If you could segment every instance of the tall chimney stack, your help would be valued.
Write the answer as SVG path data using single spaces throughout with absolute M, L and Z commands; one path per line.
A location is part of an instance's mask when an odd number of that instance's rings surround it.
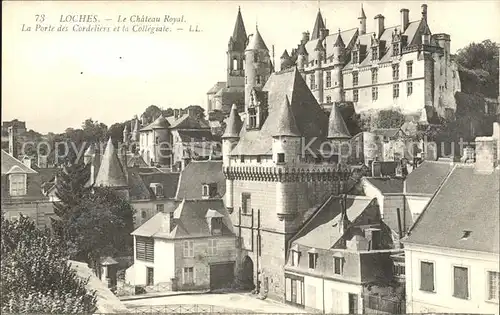
M 409 10 L 404 8 L 400 10 L 401 16 L 401 32 L 404 33 L 407 28 L 409 24 Z
M 384 22 L 384 16 L 380 14 L 379 14 L 374 18 L 376 22 L 375 26 L 377 39 L 378 38 L 380 38 L 385 29 Z
M 422 4 L 421 7 L 422 15 L 422 19 L 426 21 L 427 21 L 427 6 L 426 4 Z

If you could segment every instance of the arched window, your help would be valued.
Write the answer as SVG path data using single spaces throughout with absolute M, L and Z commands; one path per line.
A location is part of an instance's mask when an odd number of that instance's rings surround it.
M 144 219 L 146 218 L 147 214 L 145 210 L 144 209 L 141 213 L 141 218 Z
M 254 62 L 259 62 L 259 57 L 257 53 L 254 53 Z
M 232 70 L 238 70 L 238 61 L 235 57 L 232 62 Z

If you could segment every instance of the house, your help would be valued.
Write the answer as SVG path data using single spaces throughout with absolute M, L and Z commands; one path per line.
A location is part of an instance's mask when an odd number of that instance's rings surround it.
M 474 164 L 456 164 L 448 174 L 403 241 L 405 251 L 407 312 L 414 313 L 440 312 L 447 313 L 499 313 L 499 291 L 500 277 L 499 264 L 500 202 L 500 172 L 497 148 L 500 144 L 498 132 L 492 137 L 476 137 L 476 160 Z
M 1 179 L 2 183 L 1 204 L 1 209 L 5 214 L 7 219 L 18 219 L 20 214 L 32 218 L 39 228 L 50 227 L 50 219 L 54 214 L 53 204 L 42 192 L 43 183 L 53 177 L 57 169 L 41 169 L 30 166 L 30 163 L 25 164 L 5 151 L 1 149 Z
M 394 301 L 394 291 L 399 292 L 399 301 L 405 297 L 400 293 L 404 287 L 393 280 L 393 265 L 391 255 L 403 252 L 399 248 L 394 248 L 389 227 L 383 223 L 376 199 L 360 196 L 331 196 L 325 204 L 315 212 L 312 216 L 292 238 L 285 268 L 285 302 L 308 310 L 339 314 L 362 314 L 366 312 L 382 311 L 399 314 L 404 313 L 404 303 Z M 393 302 L 390 306 L 376 306 L 374 300 L 383 299 Z
M 181 290 L 214 289 L 226 287 L 233 283 L 236 254 L 236 240 L 228 214 L 221 199 L 209 199 L 205 200 L 183 200 L 174 211 L 158 213 L 132 233 L 134 237 L 134 257 L 133 276 L 128 272 L 129 277 L 128 281 L 137 286 L 161 286 L 165 290 Z

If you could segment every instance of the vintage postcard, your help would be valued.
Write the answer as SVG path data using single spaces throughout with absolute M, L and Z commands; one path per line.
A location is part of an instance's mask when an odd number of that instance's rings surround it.
M 1 246 L 1 313 L 77 314 L 132 313 L 244 313 L 401 314 L 434 313 L 499 314 L 500 152 L 500 23 L 500 1 L 269 1 L 2 1 Z

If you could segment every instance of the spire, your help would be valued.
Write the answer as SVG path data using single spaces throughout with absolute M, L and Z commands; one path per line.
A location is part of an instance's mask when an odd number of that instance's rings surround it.
M 366 19 L 366 16 L 363 8 L 363 4 L 361 4 L 361 8 L 360 17 L 359 15 L 358 19 Z
M 328 139 L 341 139 L 352 138 L 348 130 L 345 122 L 337 106 L 334 104 L 332 107 L 331 112 L 329 117 L 328 132 Z
M 334 44 L 334 47 L 345 47 L 345 45 L 343 41 L 341 36 L 341 32 L 339 28 L 338 33 L 338 35 L 336 40 Z
M 104 152 L 99 170 L 95 182 L 95 186 L 120 187 L 124 187 L 128 186 L 128 185 L 124 171 L 119 159 L 115 148 L 110 137 L 107 144 Z
M 139 131 L 139 121 L 136 117 L 135 119 L 133 130 L 133 132 L 136 133 Z
M 256 33 L 252 36 L 246 50 L 264 50 L 268 51 L 268 49 L 262 38 L 258 29 L 256 29 Z
M 291 108 L 288 96 L 286 96 L 284 101 L 280 107 L 278 111 L 277 124 L 277 129 L 273 136 L 274 137 L 285 136 L 296 137 L 300 137 L 300 133 L 296 124 L 295 118 L 291 111 Z
M 318 10 L 317 16 L 311 36 L 311 40 L 317 39 L 320 38 L 321 32 L 321 30 L 326 28 L 324 24 L 324 21 L 321 14 L 320 10 Z
M 285 50 L 282 55 L 281 58 L 282 59 L 286 59 L 290 58 L 290 57 L 286 49 Z
M 239 50 L 243 50 L 245 46 L 247 39 L 247 35 L 244 24 L 241 12 L 240 7 L 238 7 L 238 12 L 237 17 L 234 28 L 233 34 L 230 40 L 231 43 L 231 41 L 235 44 L 234 48 Z
M 230 115 L 228 119 L 226 124 L 226 128 L 222 138 L 237 138 L 239 137 L 239 133 L 243 124 L 237 110 L 237 108 L 235 104 L 233 104 L 231 110 Z

